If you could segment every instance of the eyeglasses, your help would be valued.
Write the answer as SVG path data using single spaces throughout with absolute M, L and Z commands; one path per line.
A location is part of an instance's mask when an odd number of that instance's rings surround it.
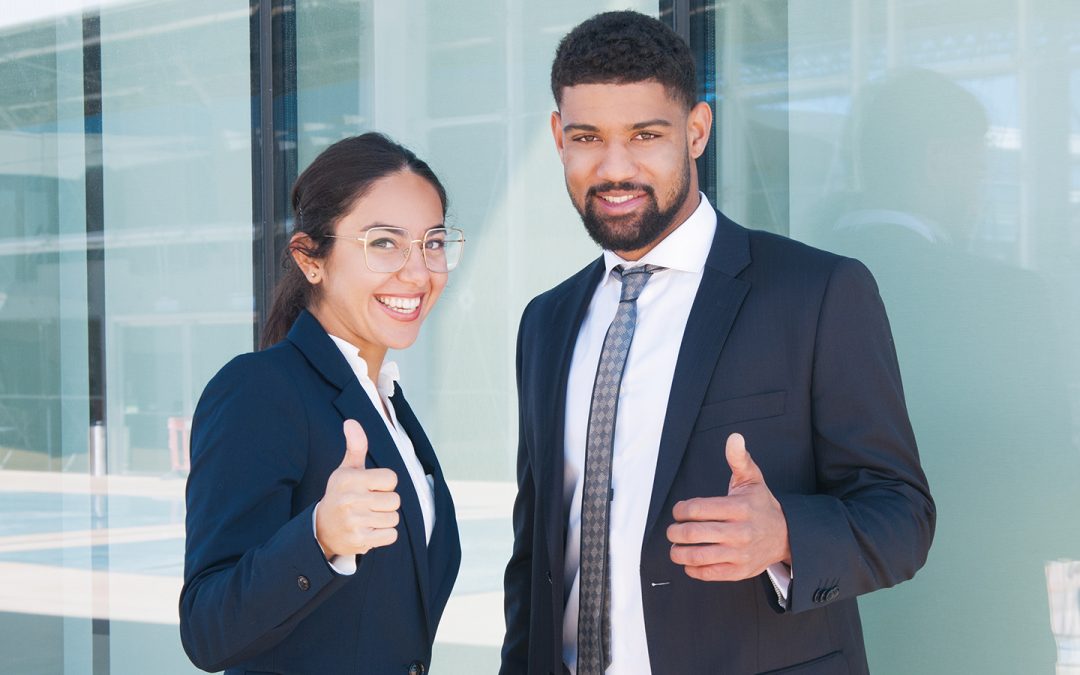
M 420 243 L 425 265 L 428 270 L 437 273 L 446 273 L 454 269 L 460 261 L 465 240 L 463 231 L 457 228 L 440 227 L 431 229 L 426 232 L 423 239 L 411 239 L 408 231 L 403 228 L 387 226 L 376 226 L 366 231 L 364 236 L 360 237 L 337 235 L 323 235 L 327 238 L 342 239 L 364 243 L 365 261 L 369 271 L 380 273 L 395 273 L 405 266 L 414 244 Z

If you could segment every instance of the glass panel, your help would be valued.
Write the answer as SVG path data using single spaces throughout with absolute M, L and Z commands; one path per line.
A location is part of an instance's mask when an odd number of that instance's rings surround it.
M 5 3 L 0 21 L 0 390 L 0 565 L 5 581 L 0 597 L 0 649 L 5 673 L 196 673 L 180 648 L 176 608 L 182 567 L 186 421 L 205 382 L 230 356 L 252 348 L 252 221 L 249 4 L 242 0 L 69 1 Z M 90 461 L 95 431 L 102 462 Z M 92 479 L 92 467 L 109 473 Z
M 1073 564 L 1049 566 L 1050 561 L 1080 559 L 1080 492 L 1074 486 L 1080 471 L 1080 85 L 1080 5 L 1060 0 L 897 0 L 880 3 L 861 0 L 793 0 L 786 2 L 730 2 L 717 5 L 722 33 L 717 71 L 726 77 L 718 92 L 718 191 L 728 213 L 750 226 L 790 232 L 793 237 L 864 260 L 874 273 L 889 311 L 910 411 L 939 514 L 937 534 L 928 563 L 915 580 L 860 600 L 872 673 L 1032 673 L 1073 672 L 1080 623 Z
M 297 4 L 298 125 L 301 168 L 330 143 L 348 135 L 377 129 L 406 144 L 431 164 L 448 189 L 451 204 L 448 225 L 463 227 L 467 241 L 463 259 L 414 347 L 391 356 L 401 367 L 404 390 L 436 447 L 456 498 L 463 546 L 461 573 L 440 628 L 433 660 L 438 670 L 453 673 L 496 672 L 503 630 L 501 578 L 511 545 L 510 511 L 515 490 L 513 479 L 517 440 L 514 350 L 518 319 L 527 301 L 580 268 L 599 252 L 587 239 L 566 194 L 559 161 L 550 136 L 549 116 L 554 107 L 548 84 L 551 59 L 558 40 L 576 23 L 611 6 L 611 2 L 447 2 L 411 0 L 392 3 L 351 0 L 300 0 Z M 633 2 L 632 8 L 656 15 L 656 2 Z
M 82 49 L 64 49 L 60 45 L 81 44 L 82 22 L 69 17 L 22 22 L 0 18 L 0 207 L 0 406 L 0 569 L 6 581 L 0 600 L 0 651 L 10 672 L 87 672 L 92 651 L 89 617 L 93 593 L 88 579 L 56 575 L 56 566 L 89 568 L 89 548 L 62 547 L 63 537 L 90 530 L 90 502 L 86 495 L 88 418 L 87 272 L 83 126 Z
M 193 672 L 179 645 L 176 623 L 183 550 L 183 476 L 185 472 L 187 431 L 197 398 L 209 377 L 234 354 L 252 348 L 252 216 L 249 6 L 245 0 L 155 0 L 101 11 L 102 157 L 105 243 L 105 314 L 109 472 L 131 477 L 110 483 L 108 564 L 111 674 L 143 673 L 148 662 L 166 663 L 160 672 Z

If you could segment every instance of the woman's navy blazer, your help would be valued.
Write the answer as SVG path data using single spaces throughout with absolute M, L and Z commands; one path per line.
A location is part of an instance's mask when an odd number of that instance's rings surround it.
M 184 581 L 180 599 L 180 624 L 183 646 L 194 664 L 210 672 L 295 674 L 379 674 L 427 672 L 436 628 L 460 566 L 460 547 L 452 499 L 430 443 L 398 387 L 392 399 L 397 417 L 413 442 L 419 460 L 434 478 L 436 520 L 430 544 L 425 543 L 425 529 L 419 502 L 404 463 L 379 414 L 338 348 L 315 318 L 305 311 L 297 319 L 285 340 L 266 350 L 233 358 L 208 384 L 195 411 L 192 428 L 192 467 L 187 486 L 187 530 Z M 324 493 L 328 478 L 344 458 L 343 420 L 351 418 L 362 424 L 370 443 L 366 466 L 389 468 L 396 472 L 401 503 L 397 542 L 357 557 L 357 572 L 349 577 L 333 572 L 313 535 L 313 507 Z

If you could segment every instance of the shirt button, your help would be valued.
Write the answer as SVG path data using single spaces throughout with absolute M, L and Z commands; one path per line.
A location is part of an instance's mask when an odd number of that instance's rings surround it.
M 298 588 L 302 591 L 308 591 L 310 588 L 310 582 L 308 578 L 303 575 L 299 575 L 296 581 Z

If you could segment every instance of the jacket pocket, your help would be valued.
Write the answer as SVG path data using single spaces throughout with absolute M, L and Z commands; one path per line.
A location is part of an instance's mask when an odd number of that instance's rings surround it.
M 778 416 L 784 414 L 786 391 L 774 391 L 715 402 L 701 406 L 694 432 L 700 432 L 719 427 L 736 423 Z
M 792 666 L 760 673 L 759 675 L 848 675 L 849 671 L 846 659 L 841 651 L 836 651 L 820 657 Z

